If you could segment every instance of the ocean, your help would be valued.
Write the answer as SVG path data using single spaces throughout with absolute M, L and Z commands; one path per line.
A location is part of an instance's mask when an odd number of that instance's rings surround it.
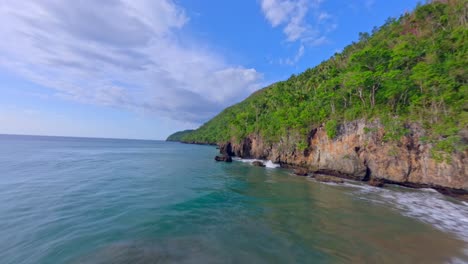
M 468 204 L 426 189 L 418 190 L 395 186 L 381 189 L 354 182 L 339 185 L 319 183 L 307 178 L 295 176 L 289 171 L 270 164 L 267 168 L 253 167 L 248 160 L 237 160 L 232 163 L 216 163 L 213 158 L 219 152 L 215 147 L 158 141 L 1 135 L 0 143 L 0 264 L 45 263 L 468 263 Z

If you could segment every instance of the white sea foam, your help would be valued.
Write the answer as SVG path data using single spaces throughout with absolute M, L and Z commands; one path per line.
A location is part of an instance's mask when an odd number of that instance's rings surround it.
M 342 179 L 346 182 L 342 183 L 328 182 L 319 181 L 314 178 L 310 177 L 303 177 L 307 179 L 306 180 L 319 183 L 325 185 L 334 186 L 338 186 L 349 185 L 347 184 L 345 179 Z M 291 175 L 294 175 L 292 172 Z
M 355 190 L 349 193 L 354 197 L 356 197 L 387 206 L 392 207 L 400 212 L 404 215 L 411 217 L 432 225 L 439 230 L 452 233 L 461 239 L 468 243 L 468 203 L 461 201 L 454 201 L 439 193 L 433 189 L 427 188 L 418 190 L 401 187 L 391 189 L 372 187 L 372 186 L 345 181 L 345 184 L 325 183 L 326 185 L 351 187 Z M 276 168 L 281 165 L 268 161 L 256 159 L 245 159 L 235 158 L 235 160 L 252 164 L 255 161 L 261 161 L 269 168 Z
M 267 168 L 279 168 L 280 166 L 280 164 L 273 163 L 271 160 L 268 160 L 265 162 L 264 163 Z
M 243 162 L 251 164 L 255 161 L 258 161 L 263 162 L 266 168 L 279 168 L 280 166 L 280 164 L 273 163 L 271 160 L 267 160 L 253 159 L 243 159 L 235 157 L 234 160 L 237 161 Z
M 468 205 L 464 202 L 452 201 L 443 195 L 428 189 L 418 190 L 405 190 L 383 189 L 365 185 L 346 184 L 346 186 L 358 187 L 356 191 L 350 192 L 353 196 L 395 208 L 403 214 L 409 217 L 415 218 L 421 221 L 432 225 L 436 228 L 445 232 L 451 232 L 464 241 L 468 242 Z

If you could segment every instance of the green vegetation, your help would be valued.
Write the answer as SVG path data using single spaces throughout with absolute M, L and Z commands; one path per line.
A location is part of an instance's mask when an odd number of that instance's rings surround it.
M 195 130 L 183 130 L 185 131 L 180 131 L 175 133 L 171 135 L 167 138 L 167 141 L 182 141 L 183 137 L 190 134 L 190 133 L 194 131 Z
M 328 138 L 333 139 L 337 134 L 338 124 L 336 120 L 334 119 L 330 119 L 332 120 L 328 120 L 325 125 L 325 130 L 327 134 Z
M 311 129 L 323 125 L 329 137 L 333 138 L 337 136 L 339 125 L 346 121 L 361 119 L 379 119 L 385 127 L 385 141 L 397 140 L 408 132 L 407 124 L 413 122 L 419 123 L 428 132 L 424 140 L 435 143 L 435 152 L 451 152 L 463 145 L 460 131 L 468 126 L 468 104 L 465 97 L 468 93 L 468 3 L 462 0 L 446 0 L 418 6 L 413 13 L 403 15 L 397 19 L 389 18 L 382 27 L 373 29 L 372 34 L 359 33 L 359 41 L 348 46 L 340 54 L 336 54 L 319 65 L 289 79 L 258 91 L 242 102 L 228 108 L 193 132 L 185 133 L 179 138 L 183 141 L 192 141 L 212 143 L 234 140 L 238 141 L 251 134 L 258 134 L 270 142 L 275 142 L 285 135 L 297 132 L 304 137 L 297 142 L 297 148 L 304 148 L 307 134 Z

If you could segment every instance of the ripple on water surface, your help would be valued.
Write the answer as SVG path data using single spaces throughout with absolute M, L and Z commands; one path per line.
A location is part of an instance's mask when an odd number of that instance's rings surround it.
M 309 181 L 302 177 L 291 176 L 289 172 L 282 169 L 252 167 L 249 162 L 217 163 L 212 160 L 217 151 L 214 147 L 150 141 L 114 140 L 0 136 L 0 230 L 0 263 L 217 263 L 224 262 L 245 263 L 443 263 L 468 261 L 463 251 L 467 246 L 467 205 L 430 191 L 418 191 L 395 187 L 381 189 L 353 184 L 334 186 Z M 269 167 L 277 166 L 266 161 Z

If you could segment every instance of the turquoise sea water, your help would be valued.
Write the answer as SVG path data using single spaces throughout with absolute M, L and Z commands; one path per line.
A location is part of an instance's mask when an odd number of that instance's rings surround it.
M 288 170 L 252 167 L 248 162 L 217 163 L 212 159 L 217 152 L 216 147 L 152 141 L 14 136 L 0 136 L 0 263 L 250 263 L 462 263 L 467 261 L 468 205 L 428 190 L 412 190 L 399 187 L 379 189 L 352 183 L 341 186 L 321 184 L 302 177 L 292 176 Z

